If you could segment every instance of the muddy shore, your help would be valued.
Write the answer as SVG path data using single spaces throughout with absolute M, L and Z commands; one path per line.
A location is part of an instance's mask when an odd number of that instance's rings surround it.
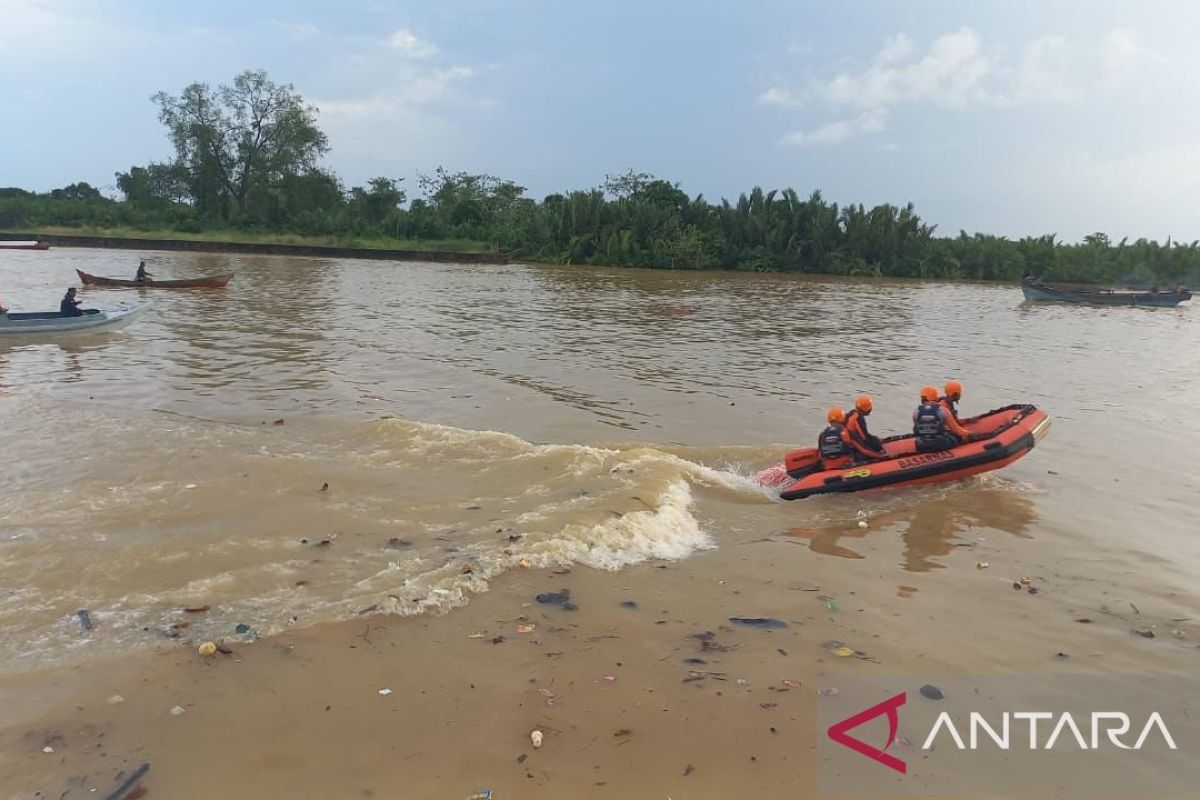
M 178 239 L 153 239 L 51 234 L 45 235 L 17 233 L 0 235 L 3 239 L 11 241 L 34 240 L 47 242 L 54 247 L 223 253 L 383 260 L 475 264 L 507 264 L 510 260 L 507 255 L 496 252 L 490 253 L 402 250 L 265 243 L 226 242 Z
M 461 798 L 488 788 L 496 798 L 622 797 L 645 798 L 814 797 L 819 769 L 817 703 L 841 703 L 855 711 L 855 697 L 818 695 L 818 689 L 865 676 L 894 676 L 901 686 L 938 674 L 1088 675 L 1135 672 L 1151 657 L 1159 673 L 1186 673 L 1194 659 L 1196 633 L 1168 620 L 1181 612 L 1160 600 L 1134 609 L 1103 579 L 1091 580 L 1023 559 L 1011 538 L 965 537 L 954 556 L 960 568 L 922 576 L 920 590 L 881 578 L 877 562 L 897 548 L 886 527 L 858 540 L 864 559 L 814 559 L 803 538 L 777 536 L 732 543 L 681 562 L 649 563 L 614 574 L 590 569 L 520 570 L 495 581 L 492 590 L 446 616 L 407 618 L 373 616 L 254 641 L 233 632 L 223 641 L 234 653 L 203 658 L 187 635 L 156 650 L 88 665 L 0 678 L 5 720 L 0 736 L 6 798 L 87 797 L 109 790 L 141 763 L 152 765 L 143 782 L 151 797 L 352 797 Z M 787 627 L 755 629 L 730 622 L 737 616 L 776 618 Z M 568 589 L 574 609 L 536 602 L 536 594 Z M 1011 589 L 1012 577 L 1028 572 L 1038 593 Z M 840 658 L 829 642 L 847 644 L 859 654 Z M 1131 634 L 1133 627 L 1157 629 L 1154 642 Z M 541 749 L 531 747 L 533 730 L 545 733 Z

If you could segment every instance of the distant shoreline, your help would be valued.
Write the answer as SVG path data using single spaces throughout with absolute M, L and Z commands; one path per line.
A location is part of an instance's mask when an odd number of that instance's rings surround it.
M 21 233 L 0 233 L 0 240 L 12 241 L 35 240 L 48 242 L 52 248 L 57 247 L 233 253 L 268 255 L 281 255 L 409 261 L 504 264 L 510 261 L 509 256 L 496 252 L 468 252 L 398 249 L 298 244 L 216 241 L 189 239 L 121 237 L 82 235 Z

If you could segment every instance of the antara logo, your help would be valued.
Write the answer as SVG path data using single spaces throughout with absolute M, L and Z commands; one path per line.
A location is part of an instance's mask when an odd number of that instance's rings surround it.
M 828 738 L 905 775 L 907 768 L 905 761 L 885 752 L 895 741 L 899 724 L 899 716 L 898 709 L 906 703 L 906 693 L 901 693 L 831 726 L 828 730 Z M 847 732 L 883 714 L 887 715 L 889 730 L 888 739 L 882 750 L 874 747 L 856 738 L 849 736 Z
M 1016 746 L 1027 740 L 1029 750 L 1050 750 L 1061 740 L 1069 744 L 1072 738 L 1080 750 L 1099 750 L 1106 744 L 1125 750 L 1140 750 L 1156 730 L 1169 749 L 1176 750 L 1177 746 L 1159 712 L 1152 712 L 1131 745 L 1124 738 L 1131 733 L 1132 720 L 1124 712 L 1106 711 L 1091 712 L 1088 721 L 1082 728 L 1071 713 L 1033 712 L 1004 712 L 996 725 L 991 724 L 984 715 L 974 711 L 969 714 L 969 737 L 964 740 L 949 713 L 943 711 L 937 717 L 920 749 L 929 751 L 943 732 L 958 750 L 977 750 L 981 748 L 981 731 L 999 750 L 1009 750 L 1013 745 L 1013 727 L 1025 722 L 1028 727 L 1028 737 L 1018 737 Z M 906 693 L 901 693 L 831 726 L 827 733 L 830 739 L 903 774 L 907 773 L 907 763 L 886 751 L 896 742 L 899 725 L 899 708 L 906 704 Z M 882 750 L 850 735 L 849 731 L 883 715 L 888 719 L 888 736 Z M 1040 722 L 1048 723 L 1041 730 L 1050 732 L 1043 742 L 1038 735 Z

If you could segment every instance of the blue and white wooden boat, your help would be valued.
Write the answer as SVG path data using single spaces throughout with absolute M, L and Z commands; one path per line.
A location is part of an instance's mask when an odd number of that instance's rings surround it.
M 57 312 L 14 312 L 0 313 L 0 337 L 20 336 L 34 338 L 55 338 L 83 333 L 104 332 L 120 329 L 133 322 L 151 305 L 145 303 L 137 306 L 110 310 L 88 309 L 80 316 L 65 316 Z

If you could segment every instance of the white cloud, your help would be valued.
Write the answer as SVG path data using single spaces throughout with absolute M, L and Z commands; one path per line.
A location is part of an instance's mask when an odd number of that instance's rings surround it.
M 1001 107 L 1037 103 L 1081 102 L 1130 80 L 1130 76 L 1167 62 L 1142 44 L 1135 30 L 1113 27 L 1099 45 L 1088 49 L 1060 35 L 1046 35 L 1025 43 L 1015 61 L 1000 48 L 987 46 L 975 30 L 965 27 L 934 39 L 923 54 L 918 52 L 911 38 L 902 32 L 886 40 L 866 66 L 808 82 L 803 88 L 775 84 L 759 94 L 758 102 L 781 108 L 824 108 L 836 119 L 809 129 L 786 134 L 781 143 L 788 145 L 833 143 L 884 130 L 887 109 L 903 106 L 931 105 L 959 110 L 978 105 Z M 847 116 L 847 110 L 857 110 L 858 114 Z
M 1045 36 L 1026 44 L 1021 61 L 1015 71 L 1008 97 L 1012 102 L 1063 101 L 1075 99 L 1080 95 L 1083 86 L 1074 63 L 1074 53 L 1064 36 Z
M 388 43 L 391 48 L 405 57 L 412 59 L 425 59 L 436 55 L 439 51 L 437 46 L 430 42 L 421 39 L 407 29 L 401 29 L 394 32 L 388 39 Z
M 968 27 L 939 37 L 924 56 L 916 60 L 908 60 L 912 53 L 912 44 L 903 34 L 888 41 L 877 56 L 874 65 L 859 73 L 844 73 L 835 77 L 820 90 L 829 102 L 868 108 L 881 107 L 906 102 L 931 101 L 947 105 L 960 105 L 983 95 L 982 82 L 993 67 L 982 51 L 982 44 L 977 34 Z
M 325 87 L 314 95 L 321 123 L 334 145 L 329 162 L 352 183 L 372 174 L 395 173 L 410 169 L 414 163 L 430 163 L 470 148 L 471 127 L 461 124 L 463 108 L 476 115 L 490 102 L 475 91 L 481 71 L 487 68 L 449 62 L 434 43 L 418 39 L 405 30 L 381 37 L 345 43 L 325 75 Z
M 787 89 L 778 87 L 771 87 L 762 93 L 758 99 L 760 103 L 782 107 L 791 107 L 801 105 L 802 101 L 795 93 Z
M 809 131 L 794 131 L 783 137 L 782 143 L 788 146 L 807 146 L 838 143 L 863 134 L 880 132 L 885 129 L 885 113 L 880 109 L 866 111 L 854 118 L 842 119 L 822 125 Z
M 886 41 L 884 46 L 876 58 L 876 62 L 880 64 L 888 64 L 904 60 L 911 54 L 913 47 L 912 39 L 903 32 Z
M 448 68 L 417 71 L 406 71 L 396 85 L 366 97 L 354 99 L 317 101 L 323 115 L 361 118 L 389 114 L 408 107 L 426 105 L 451 96 L 459 85 L 474 76 L 474 71 L 471 67 L 458 66 Z
M 271 20 L 270 24 L 291 40 L 299 42 L 309 40 L 321 33 L 320 29 L 316 26 L 310 23 L 302 22 L 293 22 L 277 20 Z
M 1146 70 L 1166 65 L 1166 58 L 1140 44 L 1138 34 L 1135 29 L 1124 27 L 1115 27 L 1108 32 L 1099 48 L 1104 74 L 1109 85 L 1113 87 L 1121 87 L 1130 84 Z

